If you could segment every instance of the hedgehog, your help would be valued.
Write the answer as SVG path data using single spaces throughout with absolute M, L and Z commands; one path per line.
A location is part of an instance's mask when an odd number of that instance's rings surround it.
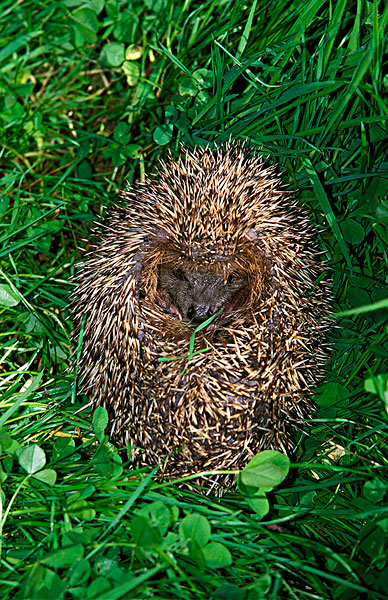
M 259 450 L 274 449 L 290 455 L 295 447 L 294 429 L 305 430 L 313 409 L 312 392 L 322 377 L 328 350 L 326 341 L 330 309 L 330 295 L 325 266 L 317 245 L 317 228 L 284 185 L 276 167 L 246 142 L 232 141 L 220 146 L 184 148 L 176 161 L 170 152 L 154 175 L 137 184 L 127 186 L 115 206 L 94 232 L 95 238 L 76 275 L 71 308 L 74 320 L 74 340 L 84 333 L 79 368 L 83 391 L 87 394 L 93 407 L 104 406 L 109 414 L 108 432 L 116 445 L 127 447 L 133 466 L 159 466 L 159 478 L 174 478 L 212 471 L 216 475 L 208 481 L 225 486 L 228 479 L 217 471 L 240 471 Z

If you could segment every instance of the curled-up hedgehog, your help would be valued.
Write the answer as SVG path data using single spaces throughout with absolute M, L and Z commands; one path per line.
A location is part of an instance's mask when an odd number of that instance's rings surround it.
M 243 143 L 231 142 L 214 150 L 198 147 L 193 152 L 186 149 L 176 162 L 170 155 L 153 177 L 124 189 L 121 202 L 109 213 L 77 275 L 72 308 L 77 339 L 85 316 L 82 353 L 79 366 L 83 389 L 95 407 L 102 405 L 109 411 L 109 434 L 119 446 L 130 446 L 133 463 L 140 466 L 162 464 L 160 476 L 176 477 L 207 470 L 241 469 L 260 449 L 276 449 L 288 454 L 293 448 L 293 430 L 302 427 L 312 410 L 311 392 L 321 377 L 327 351 L 324 340 L 328 324 L 330 297 L 315 239 L 318 233 L 284 187 L 275 169 Z M 194 349 L 190 353 L 190 339 L 196 327 Z M 210 318 L 209 326 L 197 327 Z

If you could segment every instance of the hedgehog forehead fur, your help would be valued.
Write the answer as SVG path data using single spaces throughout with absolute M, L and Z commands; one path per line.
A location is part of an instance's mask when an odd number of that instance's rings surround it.
M 185 256 L 211 262 L 230 259 L 242 245 L 246 236 L 251 229 L 255 230 L 260 222 L 260 233 L 265 236 L 267 227 L 273 235 L 279 227 L 279 219 L 283 218 L 281 198 L 286 194 L 279 188 L 279 178 L 275 176 L 274 166 L 266 166 L 262 156 L 247 156 L 243 146 L 230 147 L 230 153 L 225 153 L 220 147 L 215 153 L 201 147 L 194 152 L 185 150 L 185 158 L 180 157 L 175 163 L 170 155 L 170 162 L 162 162 L 156 177 L 134 187 L 128 186 L 123 195 L 124 199 L 131 202 L 134 232 L 138 233 L 139 220 L 150 225 L 146 233 L 168 239 L 170 247 Z M 136 210 L 140 203 L 147 210 L 146 218 Z M 271 209 L 269 213 L 269 200 Z
M 304 420 L 312 414 L 311 391 L 319 380 L 328 350 L 323 340 L 328 326 L 330 295 L 315 243 L 316 231 L 290 194 L 286 192 L 274 167 L 267 164 L 263 156 L 252 154 L 244 143 L 231 142 L 214 150 L 201 148 L 188 151 L 175 162 L 170 154 L 152 179 L 126 188 L 120 202 L 107 218 L 77 276 L 72 308 L 77 340 L 86 314 L 80 370 L 84 389 L 94 406 L 103 405 L 109 410 L 111 435 L 120 445 L 131 444 L 133 461 L 138 465 L 163 463 L 160 476 L 178 476 L 205 469 L 241 468 L 262 448 L 276 448 L 288 453 L 292 448 L 292 429 L 304 427 Z M 203 320 L 222 308 L 219 315 L 195 336 L 194 354 L 187 363 L 192 329 L 187 327 L 186 319 Z M 223 486 L 229 483 L 221 477 Z

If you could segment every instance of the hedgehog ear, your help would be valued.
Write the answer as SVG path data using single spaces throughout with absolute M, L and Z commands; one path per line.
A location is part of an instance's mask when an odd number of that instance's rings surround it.
M 155 241 L 160 242 L 167 241 L 169 238 L 170 237 L 167 231 L 164 229 L 160 227 L 156 227 L 155 231 L 153 236 Z
M 157 247 L 163 245 L 163 243 L 168 241 L 170 237 L 166 230 L 160 227 L 156 227 L 153 232 L 148 234 L 144 236 L 141 242 L 141 247 L 144 249 L 151 247 Z
M 247 231 L 245 235 L 249 240 L 253 241 L 258 239 L 260 234 L 259 233 L 259 232 L 254 229 L 251 229 Z

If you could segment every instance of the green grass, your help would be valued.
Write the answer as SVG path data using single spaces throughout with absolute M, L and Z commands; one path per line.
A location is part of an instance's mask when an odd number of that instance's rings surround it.
M 267 2 L 132 0 L 44 2 L 29 0 L 0 3 L 0 111 L 2 196 L 0 200 L 0 367 L 1 597 L 5 599 L 115 598 L 314 599 L 386 599 L 387 565 L 387 488 L 388 281 L 387 34 L 388 8 L 382 2 L 313 0 L 277 3 Z M 320 227 L 320 243 L 333 273 L 334 312 L 342 313 L 331 335 L 333 350 L 326 381 L 317 392 L 311 437 L 302 439 L 287 478 L 268 497 L 271 511 L 262 518 L 237 488 L 218 500 L 172 483 L 157 484 L 146 470 L 140 473 L 123 464 L 103 435 L 104 414 L 92 415 L 85 398 L 73 394 L 74 371 L 69 340 L 71 326 L 66 310 L 71 285 L 68 281 L 94 218 L 113 202 L 122 184 L 144 177 L 169 148 L 176 156 L 180 146 L 226 141 L 230 136 L 248 138 L 281 166 L 285 178 Z

